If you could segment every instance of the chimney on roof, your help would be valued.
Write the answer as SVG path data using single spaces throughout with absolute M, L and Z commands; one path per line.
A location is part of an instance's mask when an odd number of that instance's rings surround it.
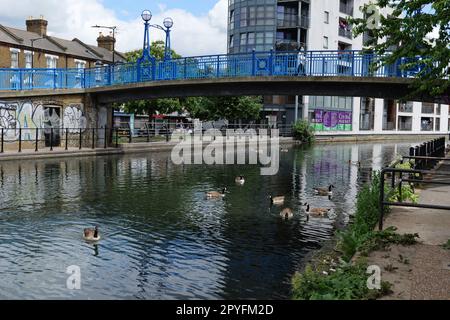
M 100 31 L 99 37 L 97 39 L 98 47 L 100 47 L 108 50 L 109 51 L 113 51 L 114 45 L 116 41 L 112 35 L 112 34 L 104 36 Z
M 39 34 L 42 37 L 47 35 L 47 31 L 48 21 L 44 19 L 45 18 L 41 15 L 39 19 L 33 19 L 33 17 L 31 17 L 27 20 L 26 21 L 27 31 Z

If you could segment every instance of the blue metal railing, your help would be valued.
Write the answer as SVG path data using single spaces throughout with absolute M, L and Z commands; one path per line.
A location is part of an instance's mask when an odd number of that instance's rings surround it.
M 402 70 L 401 66 L 411 61 L 407 59 L 401 59 L 393 65 L 381 67 L 375 70 L 371 66 L 383 57 L 379 55 L 367 53 L 360 51 L 306 51 L 301 54 L 297 52 L 287 52 L 272 51 L 268 52 L 253 52 L 238 54 L 200 56 L 175 59 L 150 61 L 143 64 L 131 63 L 87 69 L 0 69 L 0 90 L 64 89 L 103 87 L 150 81 L 220 78 L 252 77 L 265 76 L 343 76 L 366 77 L 415 77 L 420 70 Z

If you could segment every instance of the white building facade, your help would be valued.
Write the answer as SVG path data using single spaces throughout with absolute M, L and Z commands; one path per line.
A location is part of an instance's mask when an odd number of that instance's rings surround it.
M 268 51 L 272 49 L 279 51 L 294 51 L 302 46 L 308 50 L 359 50 L 363 48 L 364 36 L 354 38 L 348 20 L 348 16 L 363 17 L 359 8 L 371 1 L 369 0 L 229 0 L 228 35 L 228 49 L 229 53 L 249 52 L 254 49 L 258 51 Z M 449 106 L 416 102 L 401 103 L 393 100 L 376 99 L 368 97 L 328 97 L 306 96 L 301 97 L 277 96 L 265 96 L 264 115 L 271 123 L 290 124 L 296 120 L 296 102 L 298 101 L 299 116 L 309 120 L 316 129 L 318 135 L 397 134 L 401 135 L 416 134 L 447 134 L 450 130 L 450 121 Z

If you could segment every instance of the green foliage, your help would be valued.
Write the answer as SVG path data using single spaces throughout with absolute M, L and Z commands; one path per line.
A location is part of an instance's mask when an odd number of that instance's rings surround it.
M 201 111 L 200 115 L 204 117 L 199 119 L 203 120 L 216 120 L 221 119 L 234 120 L 243 119 L 247 120 L 252 119 L 258 119 L 262 108 L 262 97 L 257 97 L 243 96 L 241 97 L 216 97 L 202 98 L 200 102 L 201 104 Z M 190 112 L 189 106 L 187 109 Z
M 388 293 L 390 289 L 389 283 L 382 283 L 382 290 L 369 290 L 367 284 L 368 274 L 366 273 L 368 265 L 365 263 L 358 263 L 355 265 L 349 265 L 345 264 L 329 275 L 320 274 L 314 270 L 308 265 L 304 273 L 297 273 L 293 279 L 293 298 L 296 300 L 362 300 L 375 299 Z
M 158 60 L 162 60 L 164 57 L 165 46 L 165 42 L 161 40 L 156 41 L 152 42 L 150 50 L 151 55 L 157 59 Z M 125 56 L 127 60 L 127 62 L 130 62 L 135 63 L 138 59 L 142 57 L 143 50 L 141 49 L 137 49 L 139 50 L 136 50 L 125 53 Z M 177 59 L 182 57 L 173 50 L 171 50 L 172 54 L 172 58 Z
M 386 17 L 382 16 L 379 28 L 373 28 L 372 19 L 356 18 L 351 18 L 350 22 L 354 27 L 354 36 L 369 33 L 373 39 L 365 44 L 369 49 L 380 54 L 384 54 L 394 48 L 392 55 L 387 55 L 379 61 L 373 67 L 378 68 L 384 65 L 392 65 L 400 58 L 408 58 L 407 62 L 400 67 L 404 70 L 417 68 L 421 70 L 413 85 L 413 90 L 410 94 L 424 94 L 434 96 L 444 95 L 450 85 L 450 79 L 443 80 L 448 74 L 450 62 L 450 34 L 449 30 L 450 18 L 450 1 L 446 0 L 376 0 L 372 2 L 381 8 L 392 8 L 393 12 Z M 372 12 L 366 4 L 362 9 L 367 17 L 372 17 Z M 422 56 L 421 60 L 416 59 L 416 56 Z M 434 30 L 435 36 L 429 37 Z
M 294 124 L 293 129 L 294 137 L 295 139 L 305 143 L 309 143 L 310 144 L 314 142 L 315 138 L 315 131 L 313 127 L 311 126 L 307 120 L 299 120 Z
M 407 234 L 401 235 L 395 232 L 398 230 L 394 227 L 391 227 L 382 231 L 369 233 L 365 240 L 358 248 L 362 255 L 367 255 L 371 252 L 379 250 L 384 250 L 388 248 L 392 244 L 405 246 L 409 246 L 413 245 L 417 243 L 418 234 Z
M 449 239 L 446 244 L 443 245 L 443 248 L 447 250 L 450 250 L 450 239 Z

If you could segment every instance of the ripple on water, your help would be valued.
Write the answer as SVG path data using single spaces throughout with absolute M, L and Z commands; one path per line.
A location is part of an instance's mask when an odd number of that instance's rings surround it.
M 332 238 L 337 220 L 312 218 L 308 223 L 302 204 L 307 202 L 314 206 L 334 208 L 338 219 L 344 219 L 353 213 L 356 193 L 371 173 L 365 168 L 389 162 L 410 145 L 400 145 L 395 148 L 383 145 L 358 145 L 332 144 L 306 150 L 298 149 L 282 155 L 279 175 L 271 177 L 262 177 L 258 166 L 173 166 L 166 154 L 135 155 L 122 157 L 70 159 L 0 164 L 4 173 L 0 193 L 0 297 L 8 299 L 253 299 L 283 299 L 289 296 L 290 279 L 309 251 L 318 249 L 323 241 Z M 286 195 L 286 205 L 294 210 L 295 218 L 285 222 L 278 216 L 282 207 L 270 207 L 268 195 Z M 76 265 L 81 268 L 82 288 L 79 292 L 67 290 L 67 266 Z M 82 229 L 96 225 L 100 227 L 102 241 L 95 245 L 82 241 Z M 334 184 L 337 188 L 333 199 L 315 197 L 313 187 Z M 220 190 L 226 186 L 229 190 L 225 199 L 205 200 L 205 191 Z M 364 159 L 363 170 L 348 166 L 348 160 Z M 244 187 L 234 185 L 234 178 L 239 175 L 247 177 Z

